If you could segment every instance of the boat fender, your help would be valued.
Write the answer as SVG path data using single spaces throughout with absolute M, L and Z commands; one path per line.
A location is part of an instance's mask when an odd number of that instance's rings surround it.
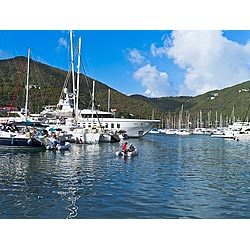
M 32 145 L 32 140 L 30 138 L 27 142 L 28 145 Z

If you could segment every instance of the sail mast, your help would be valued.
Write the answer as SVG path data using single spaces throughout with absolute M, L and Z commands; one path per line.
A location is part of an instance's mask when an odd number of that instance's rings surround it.
M 110 89 L 108 89 L 108 110 L 106 111 L 110 112 Z
M 95 92 L 95 80 L 93 80 L 93 84 L 92 97 L 92 127 L 93 125 L 94 112 L 95 104 L 94 106 Z
M 74 112 L 76 109 L 76 100 L 75 95 L 76 97 L 75 82 L 74 67 L 74 60 L 73 49 L 73 45 L 72 30 L 70 30 L 70 40 L 71 56 L 71 63 L 72 79 L 72 84 L 73 98 Z
M 30 48 L 28 48 L 28 58 L 27 71 L 26 86 L 26 93 L 25 108 L 25 116 L 27 120 L 28 112 L 28 104 L 29 88 L 29 69 L 30 53 Z
M 76 94 L 76 98 L 75 111 L 76 116 L 75 118 L 77 122 L 78 120 L 78 114 L 79 110 L 78 112 L 79 98 L 79 88 L 80 72 L 80 61 L 81 45 L 81 37 L 79 38 L 78 51 L 78 57 L 77 72 L 77 79 Z

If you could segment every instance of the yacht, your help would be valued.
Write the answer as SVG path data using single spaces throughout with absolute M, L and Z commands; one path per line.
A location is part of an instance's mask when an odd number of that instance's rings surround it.
M 51 124 L 63 125 L 88 129 L 94 127 L 101 127 L 114 133 L 119 133 L 122 131 L 126 131 L 126 133 L 129 138 L 133 137 L 134 138 L 142 137 L 148 133 L 152 128 L 157 126 L 160 122 L 160 120 L 124 118 L 116 118 L 113 112 L 103 111 L 96 109 L 94 111 L 91 109 L 83 109 L 78 112 L 77 118 L 75 118 L 73 103 L 71 102 L 71 98 L 66 88 L 64 91 L 65 95 L 65 99 L 60 99 L 58 105 L 45 107 L 43 111 L 39 114 L 46 119 L 46 123 Z

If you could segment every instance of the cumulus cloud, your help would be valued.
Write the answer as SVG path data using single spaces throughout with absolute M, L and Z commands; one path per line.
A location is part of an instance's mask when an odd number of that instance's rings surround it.
M 65 38 L 61 37 L 58 41 L 58 45 L 56 49 L 59 50 L 63 47 L 66 48 L 67 48 L 68 44 L 67 45 L 67 40 Z
M 141 55 L 140 51 L 136 49 L 129 49 L 128 52 L 128 59 L 131 63 L 136 64 L 142 64 L 145 58 L 145 57 Z
M 171 44 L 169 41 L 165 41 L 164 45 L 157 48 L 153 43 L 151 46 L 151 54 L 155 56 L 161 56 L 165 55 L 169 58 L 173 60 L 176 65 L 185 71 L 184 83 L 179 86 L 179 95 L 197 95 L 215 89 L 219 89 L 239 83 L 250 79 L 250 43 L 243 45 L 230 40 L 223 36 L 223 31 L 173 31 L 171 35 Z
M 169 82 L 168 75 L 166 72 L 162 72 L 158 71 L 156 66 L 152 66 L 148 64 L 138 69 L 133 75 L 136 80 L 140 80 L 142 84 L 146 89 L 145 94 L 152 97 L 161 97 L 165 95 L 171 91 L 171 87 Z

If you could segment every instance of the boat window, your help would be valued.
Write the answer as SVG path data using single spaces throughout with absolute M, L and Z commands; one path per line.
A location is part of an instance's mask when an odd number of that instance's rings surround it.
M 143 131 L 138 131 L 138 136 L 143 136 Z
M 114 128 L 114 123 L 111 123 L 111 128 Z
M 105 123 L 105 128 L 108 128 L 108 123 Z
M 120 124 L 118 122 L 117 126 L 118 130 L 120 128 Z

